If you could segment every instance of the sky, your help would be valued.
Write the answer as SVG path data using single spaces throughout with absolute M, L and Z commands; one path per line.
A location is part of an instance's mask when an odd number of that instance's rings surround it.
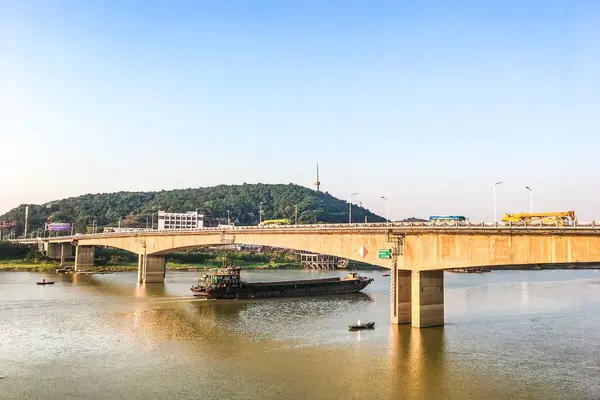
M 536 0 L 410 1 L 260 1 L 102 1 L 0 0 L 0 214 L 22 203 L 39 203 L 87 193 L 169 189 L 247 183 L 294 183 L 311 187 L 318 161 L 322 189 L 343 200 L 355 191 L 354 201 L 385 217 L 387 203 L 391 219 L 438 214 L 464 215 L 473 220 L 493 219 L 493 181 L 503 181 L 497 188 L 497 213 L 529 211 L 531 186 L 535 211 L 575 210 L 580 220 L 600 220 L 600 45 L 600 2 Z

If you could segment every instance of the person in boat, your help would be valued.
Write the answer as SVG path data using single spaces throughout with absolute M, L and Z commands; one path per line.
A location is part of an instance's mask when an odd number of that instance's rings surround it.
M 42 281 L 42 283 L 45 283 L 45 278 L 43 278 Z

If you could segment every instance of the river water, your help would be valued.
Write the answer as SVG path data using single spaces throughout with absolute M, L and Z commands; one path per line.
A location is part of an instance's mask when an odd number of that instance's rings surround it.
M 414 329 L 389 325 L 389 279 L 374 270 L 360 273 L 376 279 L 363 293 L 329 297 L 226 301 L 193 299 L 188 290 L 198 273 L 168 271 L 165 285 L 136 285 L 136 273 L 119 273 L 103 275 L 61 275 L 19 272 L 0 273 L 0 399 L 366 399 L 600 399 L 600 269 L 573 271 L 497 271 L 485 274 L 446 274 L 446 325 L 441 328 Z M 292 270 L 242 272 L 244 279 L 252 281 L 303 279 L 339 275 L 343 272 L 320 273 Z M 376 321 L 375 331 L 348 332 L 347 325 L 359 319 Z M 33 283 L 43 277 L 57 280 L 55 285 L 43 287 Z

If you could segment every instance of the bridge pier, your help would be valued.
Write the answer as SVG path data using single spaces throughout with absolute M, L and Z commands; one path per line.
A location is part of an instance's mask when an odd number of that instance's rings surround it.
M 140 254 L 138 260 L 138 282 L 143 283 L 164 283 L 166 268 L 166 257 L 162 255 L 146 255 Z
M 390 274 L 390 278 L 391 318 L 391 322 L 394 324 L 406 324 L 411 323 L 411 271 L 394 269 Z
M 81 246 L 77 245 L 75 251 L 75 271 L 84 271 L 90 268 L 94 267 L 95 247 L 93 246 Z
M 412 291 L 412 326 L 420 328 L 444 325 L 444 270 L 436 270 L 434 271 L 413 271 L 411 281 Z
M 413 327 L 420 328 L 439 326 L 444 325 L 444 273 L 442 270 L 428 271 L 413 271 L 393 269 L 390 275 L 390 289 L 391 311 L 390 319 L 393 324 L 406 324 L 411 323 Z
M 53 259 L 61 259 L 61 262 L 64 261 L 64 258 L 73 256 L 73 246 L 69 243 L 45 243 L 43 246 L 47 257 Z

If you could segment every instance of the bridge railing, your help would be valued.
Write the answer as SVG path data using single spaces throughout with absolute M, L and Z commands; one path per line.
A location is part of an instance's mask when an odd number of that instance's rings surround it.
M 600 230 L 600 221 L 577 221 L 566 223 L 520 222 L 481 221 L 477 222 L 471 221 L 464 222 L 391 222 L 361 223 L 308 224 L 296 225 L 254 226 L 211 227 L 169 230 L 143 229 L 130 232 L 113 232 L 89 234 L 76 234 L 72 236 L 62 236 L 47 238 L 38 238 L 24 239 L 28 241 L 47 239 L 58 239 L 63 240 L 90 237 L 115 237 L 126 235 L 150 234 L 207 232 L 216 231 L 220 232 L 231 231 L 259 230 L 270 231 L 316 230 L 321 229 L 375 230 L 388 229 L 417 230 L 471 230 L 475 229 L 522 230 L 549 229 L 558 230 Z M 13 241 L 20 241 L 25 240 L 21 238 Z

